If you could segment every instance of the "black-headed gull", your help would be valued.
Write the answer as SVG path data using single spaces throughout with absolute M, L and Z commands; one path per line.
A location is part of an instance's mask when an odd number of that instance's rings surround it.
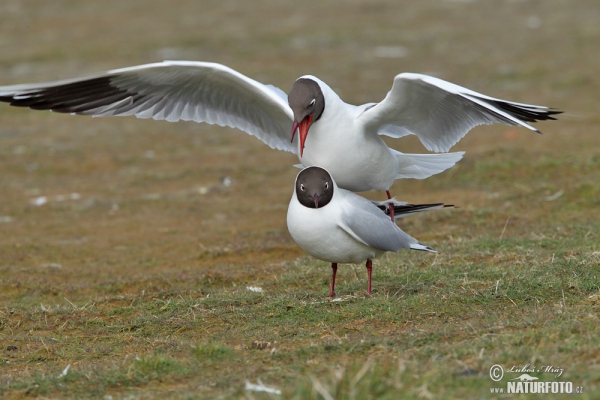
M 388 251 L 397 252 L 401 249 L 407 249 L 435 252 L 432 248 L 424 245 L 403 231 L 389 219 L 385 212 L 372 202 L 350 191 L 339 188 L 333 178 L 325 169 L 318 167 L 310 167 L 301 171 L 297 176 L 293 194 L 288 208 L 287 219 L 288 230 L 296 243 L 305 251 L 314 257 L 331 263 L 332 275 L 329 297 L 335 296 L 335 281 L 338 263 L 361 263 L 366 261 L 367 277 L 367 293 L 371 294 L 372 259 Z M 398 203 L 395 208 L 396 215 L 407 214 L 435 209 L 444 208 L 444 204 L 413 205 Z
M 423 179 L 448 169 L 462 158 L 463 152 L 440 154 L 404 154 L 388 147 L 379 136 L 384 135 L 397 138 L 414 133 L 429 151 L 446 152 L 472 128 L 482 124 L 501 123 L 520 126 L 536 131 L 528 122 L 554 119 L 552 115 L 560 113 L 541 106 L 515 103 L 489 97 L 439 79 L 419 74 L 403 73 L 396 76 L 391 90 L 381 102 L 356 106 L 345 103 L 329 86 L 317 78 L 309 75 L 297 78 L 288 95 L 278 88 L 255 81 L 224 65 L 204 62 L 166 61 L 114 70 L 85 77 L 45 83 L 16 85 L 0 87 L 0 100 L 16 106 L 67 113 L 97 116 L 132 116 L 170 121 L 189 120 L 238 128 L 258 138 L 271 147 L 298 154 L 302 166 L 322 166 L 332 174 L 340 187 L 354 191 L 381 190 L 387 192 L 397 178 Z

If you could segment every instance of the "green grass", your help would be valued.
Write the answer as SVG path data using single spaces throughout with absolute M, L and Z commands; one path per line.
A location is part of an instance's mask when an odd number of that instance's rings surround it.
M 502 126 L 478 127 L 452 149 L 466 151 L 466 157 L 453 169 L 424 181 L 399 181 L 391 190 L 400 199 L 412 202 L 447 202 L 458 208 L 402 219 L 401 228 L 439 251 L 438 255 L 403 252 L 374 260 L 372 296 L 366 296 L 366 271 L 363 265 L 342 265 L 338 271 L 336 302 L 327 299 L 331 266 L 304 255 L 286 232 L 285 215 L 295 175 L 295 157 L 269 149 L 253 137 L 229 129 L 189 123 L 174 124 L 125 118 L 93 119 L 19 110 L 0 104 L 0 398 L 197 399 L 433 399 L 542 398 L 538 395 L 490 393 L 520 375 L 509 368 L 553 366 L 564 370 L 560 379 L 548 372 L 531 373 L 542 381 L 563 380 L 583 389 L 577 400 L 600 397 L 600 218 L 600 158 L 597 109 L 600 31 L 598 2 L 588 0 L 575 7 L 565 2 L 381 2 L 370 4 L 329 1 L 304 7 L 265 0 L 243 3 L 178 2 L 108 1 L 101 4 L 59 0 L 50 2 L 0 2 L 0 84 L 66 78 L 92 72 L 172 58 L 222 62 L 258 80 L 288 90 L 295 78 L 309 72 L 328 82 L 350 103 L 373 102 L 384 97 L 395 74 L 405 71 L 429 73 L 493 96 L 565 109 L 557 122 L 538 124 L 544 135 Z M 425 152 L 414 137 L 387 141 L 403 152 Z M 409 52 L 402 58 L 377 58 L 377 46 L 402 46 Z M 281 390 L 281 395 L 244 390 L 247 382 Z M 505 367 L 504 379 L 496 383 L 488 375 L 494 363 Z M 30 200 L 47 195 L 49 203 L 35 207 Z M 232 186 L 221 185 L 222 177 L 232 178 Z M 78 192 L 79 199 L 57 199 Z M 383 199 L 382 193 L 367 193 L 368 197 Z
M 340 271 L 339 291 L 342 301 L 331 302 L 325 298 L 327 267 L 310 261 L 283 270 L 277 282 L 263 281 L 264 295 L 239 287 L 212 285 L 202 291 L 159 291 L 143 296 L 133 294 L 96 300 L 91 304 L 67 304 L 5 309 L 4 330 L 26 323 L 10 341 L 20 348 L 14 355 L 28 353 L 24 360 L 5 351 L 4 362 L 37 366 L 46 372 L 4 380 L 10 391 L 43 396 L 76 393 L 96 396 L 133 390 L 143 397 L 158 390 L 175 397 L 194 392 L 196 385 L 203 386 L 201 397 L 243 395 L 244 381 L 259 379 L 282 390 L 285 398 L 317 398 L 325 392 L 336 398 L 393 398 L 401 394 L 411 398 L 479 393 L 482 399 L 493 385 L 487 376 L 490 365 L 551 364 L 565 369 L 564 378 L 588 389 L 590 398 L 597 388 L 598 366 L 588 364 L 600 357 L 600 341 L 597 334 L 600 288 L 599 254 L 579 252 L 553 254 L 543 247 L 544 240 L 529 240 L 526 253 L 519 251 L 522 242 L 509 242 L 502 245 L 483 239 L 471 247 L 471 262 L 465 263 L 449 249 L 432 263 L 431 257 L 410 258 L 413 262 L 430 264 L 407 268 L 389 260 L 375 269 L 375 294 L 368 298 L 364 293 L 364 271 L 357 269 L 358 280 L 350 267 Z M 40 366 L 73 364 L 65 377 Z M 262 351 L 255 341 L 270 342 Z

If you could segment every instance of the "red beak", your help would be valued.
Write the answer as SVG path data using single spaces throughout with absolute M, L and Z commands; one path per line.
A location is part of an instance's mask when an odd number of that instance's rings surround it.
M 297 129 L 299 130 L 300 146 L 300 157 L 304 156 L 303 155 L 303 150 L 305 146 L 305 142 L 307 137 L 308 131 L 311 125 L 313 117 L 312 114 L 309 114 L 299 123 L 295 120 L 292 127 L 292 134 L 291 141 L 293 141 Z
M 314 201 L 315 205 L 315 208 L 318 208 L 318 202 L 319 198 L 317 194 L 315 193 L 313 196 Z

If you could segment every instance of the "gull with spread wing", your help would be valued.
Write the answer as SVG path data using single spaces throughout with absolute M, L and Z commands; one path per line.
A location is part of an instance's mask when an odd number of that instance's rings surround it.
M 165 61 L 113 70 L 85 77 L 45 83 L 0 86 L 0 100 L 15 106 L 66 113 L 99 116 L 133 116 L 168 121 L 189 120 L 238 128 L 256 137 L 271 147 L 297 154 L 303 167 L 320 166 L 327 169 L 342 188 L 353 191 L 382 190 L 391 198 L 389 190 L 396 179 L 405 178 L 423 179 L 448 169 L 462 158 L 463 152 L 435 154 L 405 154 L 388 147 L 382 139 L 382 135 L 398 138 L 411 134 L 415 134 L 429 151 L 446 152 L 476 125 L 499 123 L 523 127 L 539 133 L 530 123 L 542 120 L 552 120 L 559 111 L 551 110 L 546 107 L 505 101 L 484 95 L 434 77 L 411 73 L 401 73 L 394 78 L 392 88 L 381 102 L 356 106 L 345 103 L 327 84 L 312 75 L 302 76 L 295 81 L 288 94 L 273 86 L 260 83 L 224 65 L 206 62 Z

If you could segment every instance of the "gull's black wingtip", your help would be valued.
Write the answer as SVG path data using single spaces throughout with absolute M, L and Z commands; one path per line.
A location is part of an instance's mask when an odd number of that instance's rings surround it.
M 394 213 L 396 217 L 401 217 L 405 215 L 416 213 L 420 211 L 428 211 L 440 209 L 451 208 L 459 208 L 451 204 L 437 203 L 431 203 L 427 204 L 414 204 L 394 205 Z M 388 205 L 383 204 L 376 206 L 380 209 L 387 215 L 390 215 L 390 210 Z
M 13 97 L 11 96 L 0 96 L 0 102 L 11 103 L 13 101 Z
M 556 115 L 563 114 L 564 112 L 565 111 L 554 109 L 549 109 L 542 114 L 538 115 L 535 122 L 542 121 L 551 120 L 553 121 L 558 119 L 553 116 Z M 535 132 L 541 135 L 544 133 L 539 130 L 540 129 L 535 129 Z
M 564 111 L 555 109 L 548 109 L 550 110 L 546 111 L 546 116 L 545 120 L 555 120 L 558 119 L 552 116 L 554 115 L 558 115 L 564 113 Z

